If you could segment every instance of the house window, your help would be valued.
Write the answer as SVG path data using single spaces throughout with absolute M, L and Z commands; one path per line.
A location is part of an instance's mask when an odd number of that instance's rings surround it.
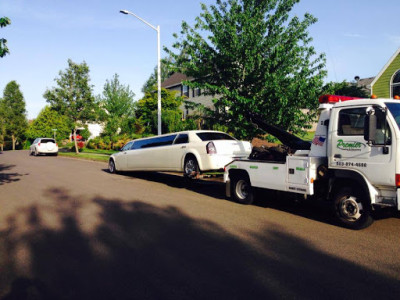
M 189 96 L 189 87 L 185 85 L 182 85 L 182 96 L 190 97 Z
M 192 91 L 192 97 L 199 97 L 201 94 L 201 92 L 200 88 L 193 88 Z
M 391 87 L 391 95 L 393 99 L 396 96 L 400 96 L 400 70 L 398 70 L 394 75 L 392 80 Z

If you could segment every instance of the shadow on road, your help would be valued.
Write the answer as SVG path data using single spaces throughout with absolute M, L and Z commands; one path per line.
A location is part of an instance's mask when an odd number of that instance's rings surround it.
M 299 201 L 299 195 L 295 194 L 269 190 L 255 189 L 255 200 L 252 205 L 265 208 L 270 208 L 282 211 L 308 219 L 332 225 L 338 225 L 333 214 L 332 207 L 330 202 L 307 200 Z M 188 184 L 181 174 L 150 172 L 125 172 L 120 175 L 115 176 L 125 176 L 164 184 L 174 188 L 185 188 L 194 192 L 221 200 L 234 201 L 231 199 L 227 199 L 225 195 L 225 184 L 220 181 L 196 180 Z M 386 208 L 382 209 L 376 209 L 373 213 L 374 220 L 381 220 L 394 217 L 399 219 L 400 215 L 396 210 Z M 108 169 L 103 169 L 103 171 L 108 173 Z
M 0 185 L 7 183 L 9 183 L 19 181 L 22 174 L 14 173 L 6 173 L 3 171 L 7 171 L 10 170 L 16 166 L 14 165 L 10 165 L 0 164 Z
M 396 299 L 400 292 L 399 280 L 384 276 L 355 264 L 328 255 L 302 240 L 282 232 L 271 224 L 265 224 L 263 228 L 247 233 L 251 244 L 232 235 L 216 224 L 207 221 L 192 219 L 174 206 L 161 208 L 138 201 L 124 202 L 118 199 L 96 198 L 88 199 L 72 196 L 67 191 L 60 189 L 51 189 L 43 196 L 52 200 L 47 206 L 31 206 L 8 219 L 8 226 L 0 235 L 0 298 L 5 299 L 206 299 L 271 299 L 275 298 L 324 299 L 377 298 Z M 257 249 L 251 245 L 258 245 Z
M 172 173 L 150 172 L 124 172 L 119 175 L 115 176 L 123 176 L 140 179 L 148 181 L 155 182 L 167 185 L 174 188 L 185 188 L 192 191 L 205 195 L 219 199 L 225 199 L 225 187 L 224 183 L 220 182 L 207 181 L 203 180 L 195 180 L 192 182 L 187 183 L 182 175 L 178 173 L 174 174 Z M 103 169 L 104 172 L 109 173 L 108 169 Z

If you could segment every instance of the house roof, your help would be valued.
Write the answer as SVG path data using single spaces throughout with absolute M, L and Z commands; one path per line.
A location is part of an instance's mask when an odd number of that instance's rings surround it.
M 168 78 L 164 81 L 162 82 L 161 87 L 164 88 L 169 88 L 183 84 L 182 83 L 182 81 L 189 80 L 193 80 L 193 78 L 189 77 L 188 78 L 185 74 L 179 73 L 174 73 Z
M 367 78 L 363 78 L 358 80 L 357 82 L 357 86 L 359 87 L 363 87 L 370 88 L 371 86 L 371 84 L 375 78 L 376 77 L 371 77 Z
M 394 60 L 400 53 L 400 47 L 389 60 L 383 68 L 378 74 L 375 78 L 371 83 L 371 86 L 373 86 L 376 82 L 382 75 L 385 71 L 391 64 Z

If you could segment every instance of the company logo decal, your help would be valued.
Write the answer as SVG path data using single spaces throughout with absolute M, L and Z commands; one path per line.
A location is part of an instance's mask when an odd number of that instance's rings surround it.
M 337 143 L 337 148 L 342 150 L 351 151 L 362 151 L 366 146 L 366 145 L 360 142 L 354 141 L 343 141 L 341 138 Z

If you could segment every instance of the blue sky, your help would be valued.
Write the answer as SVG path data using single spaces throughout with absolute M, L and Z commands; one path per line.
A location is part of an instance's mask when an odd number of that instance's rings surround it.
M 6 38 L 11 53 L 0 60 L 0 95 L 9 81 L 15 80 L 20 84 L 27 106 L 28 118 L 33 119 L 47 103 L 42 96 L 46 89 L 55 86 L 55 80 L 60 70 L 66 70 L 68 58 L 79 64 L 84 60 L 89 65 L 91 80 L 96 95 L 101 93 L 106 80 L 112 78 L 113 74 L 118 73 L 122 83 L 130 86 L 136 95 L 135 101 L 141 98 L 141 88 L 152 72 L 157 62 L 157 47 L 156 32 L 132 16 L 119 14 L 119 10 L 126 9 L 135 13 L 150 23 L 161 27 L 161 44 L 170 47 L 174 41 L 172 34 L 179 31 L 182 20 L 193 23 L 194 19 L 201 12 L 199 0 L 150 0 L 146 1 L 126 0 L 83 0 L 0 0 L 0 16 L 8 16 L 12 22 L 10 26 L 0 29 L 0 37 Z M 314 39 L 313 44 L 319 53 L 326 53 L 327 59 L 328 81 L 351 81 L 356 74 L 362 78 L 375 76 L 400 46 L 400 33 L 398 25 L 398 1 L 392 0 L 379 1 L 343 0 L 302 0 L 292 12 L 300 16 L 308 11 L 320 20 L 308 30 Z M 208 5 L 216 0 L 202 0 Z

